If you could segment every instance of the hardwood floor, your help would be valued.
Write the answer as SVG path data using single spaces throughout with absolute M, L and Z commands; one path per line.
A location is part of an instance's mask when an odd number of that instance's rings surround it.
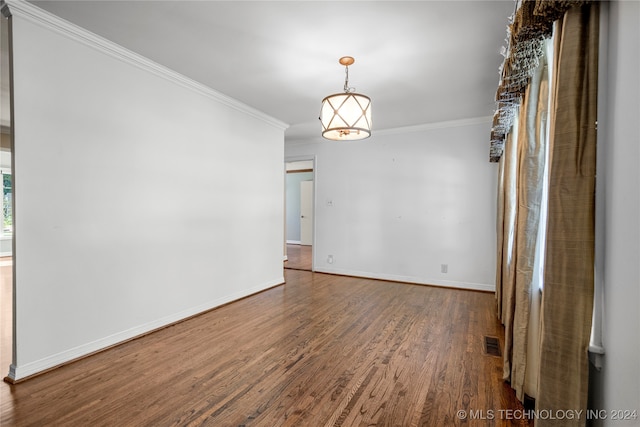
M 511 390 L 501 379 L 501 359 L 483 354 L 483 335 L 502 337 L 501 327 L 494 316 L 494 294 L 328 275 L 296 270 L 285 270 L 287 283 L 62 367 L 16 385 L 1 384 L 0 425 L 137 426 L 374 426 L 490 426 L 529 425 L 523 420 L 471 420 L 458 418 L 457 411 L 522 409 Z
M 287 244 L 287 261 L 284 262 L 284 267 L 288 269 L 294 269 L 310 271 L 312 270 L 312 246 L 292 244 Z

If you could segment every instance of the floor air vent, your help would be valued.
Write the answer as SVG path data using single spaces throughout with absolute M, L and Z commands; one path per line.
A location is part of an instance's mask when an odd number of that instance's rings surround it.
M 500 344 L 498 338 L 494 337 L 486 336 L 484 338 L 485 352 L 487 355 L 496 356 L 498 357 L 501 356 Z

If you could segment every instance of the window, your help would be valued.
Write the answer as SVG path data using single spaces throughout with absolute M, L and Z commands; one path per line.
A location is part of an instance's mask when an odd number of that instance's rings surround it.
M 3 216 L 2 229 L 2 237 L 11 237 L 13 229 L 12 200 L 12 175 L 2 171 L 2 185 L 3 189 L 2 194 L 2 212 Z

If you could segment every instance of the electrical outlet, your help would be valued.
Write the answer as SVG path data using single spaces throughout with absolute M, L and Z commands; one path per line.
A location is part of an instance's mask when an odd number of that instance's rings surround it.
M 333 255 L 329 255 L 327 258 L 327 263 L 329 264 L 333 264 L 334 260 Z
M 441 273 L 448 273 L 448 264 L 441 264 Z

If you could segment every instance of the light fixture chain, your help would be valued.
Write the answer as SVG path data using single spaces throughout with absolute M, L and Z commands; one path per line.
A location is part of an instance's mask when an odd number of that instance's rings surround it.
M 344 92 L 347 93 L 351 93 L 355 91 L 355 88 L 351 87 L 348 86 L 349 75 L 348 66 L 345 66 L 345 77 Z

